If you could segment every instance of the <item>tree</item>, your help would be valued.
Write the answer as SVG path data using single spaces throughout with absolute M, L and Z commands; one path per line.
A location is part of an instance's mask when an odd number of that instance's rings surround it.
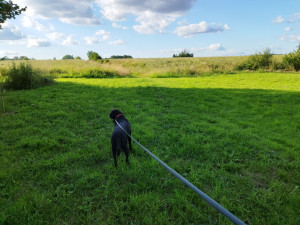
M 175 54 L 173 54 L 173 57 L 193 57 L 194 56 L 193 53 L 189 53 L 186 49 L 184 50 L 177 55 Z
M 120 55 L 114 55 L 110 57 L 112 58 L 110 59 L 117 59 L 130 58 L 134 58 L 132 56 L 128 55 L 122 55 L 124 56 Z
M 96 61 L 100 59 L 102 59 L 100 55 L 97 53 L 92 51 L 88 51 L 87 55 L 90 61 L 91 60 Z
M 66 55 L 61 59 L 65 60 L 63 59 L 73 59 L 75 58 L 71 55 Z
M 0 29 L 2 29 L 2 25 L 7 19 L 11 19 L 12 17 L 14 20 L 16 15 L 20 15 L 22 12 L 26 11 L 27 7 L 19 9 L 21 8 L 16 4 L 15 4 L 10 0 L 9 1 L 5 0 L 0 0 Z

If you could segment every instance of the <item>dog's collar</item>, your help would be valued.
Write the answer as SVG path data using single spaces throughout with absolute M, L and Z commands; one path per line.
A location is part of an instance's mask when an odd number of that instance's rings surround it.
M 123 114 L 118 114 L 115 119 L 116 119 Z

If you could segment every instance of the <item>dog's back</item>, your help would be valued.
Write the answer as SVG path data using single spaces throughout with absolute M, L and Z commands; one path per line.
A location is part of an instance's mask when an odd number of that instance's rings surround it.
M 129 147 L 131 150 L 131 138 L 121 129 L 123 128 L 130 136 L 131 134 L 131 129 L 130 124 L 126 118 L 124 116 L 119 110 L 113 110 L 110 114 L 110 119 L 111 117 L 114 121 L 114 130 L 111 137 L 112 151 L 114 159 L 115 167 L 117 166 L 117 162 L 116 158 L 117 154 L 119 157 L 121 150 L 123 150 L 126 156 L 126 163 L 129 164 L 129 158 L 128 160 L 129 154 L 129 150 L 127 146 L 127 142 L 129 142 Z M 116 123 L 117 120 L 121 127 Z

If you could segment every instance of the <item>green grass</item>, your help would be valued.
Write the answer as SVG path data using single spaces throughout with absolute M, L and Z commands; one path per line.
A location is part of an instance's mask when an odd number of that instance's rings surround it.
M 118 158 L 118 168 L 114 170 L 110 141 L 113 125 L 108 116 L 111 109 L 117 108 L 121 110 L 132 124 L 133 137 L 202 190 L 248 224 L 299 224 L 300 137 L 300 74 L 274 74 L 245 73 L 239 74 L 189 78 L 134 78 L 112 79 L 58 79 L 56 84 L 38 89 L 5 93 L 6 110 L 10 113 L 0 115 L 0 224 L 231 224 L 228 220 L 175 178 L 137 146 L 133 145 L 134 151 L 130 156 L 130 166 L 126 166 L 124 153 Z

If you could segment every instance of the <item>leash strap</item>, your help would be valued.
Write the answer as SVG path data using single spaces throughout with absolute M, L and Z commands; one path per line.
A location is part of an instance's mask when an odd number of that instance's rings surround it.
M 126 132 L 120 124 L 115 120 L 115 121 L 120 128 L 145 151 L 163 166 L 177 178 L 182 181 L 185 185 L 192 189 L 195 192 L 208 203 L 234 223 L 234 224 L 239 225 L 246 225 L 246 224 L 226 209 L 213 199 L 200 190 L 186 179 L 162 161 L 147 149 L 143 146 Z

